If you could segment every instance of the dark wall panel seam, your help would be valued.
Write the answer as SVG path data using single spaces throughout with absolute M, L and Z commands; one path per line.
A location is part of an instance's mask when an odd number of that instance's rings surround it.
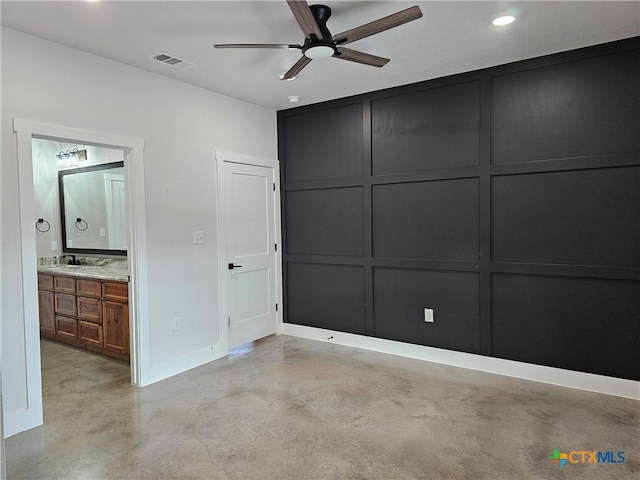
M 508 273 L 533 275 L 592 278 L 630 280 L 640 280 L 640 267 L 599 266 L 595 265 L 574 265 L 544 264 L 509 262 L 491 262 L 489 270 L 493 273 Z

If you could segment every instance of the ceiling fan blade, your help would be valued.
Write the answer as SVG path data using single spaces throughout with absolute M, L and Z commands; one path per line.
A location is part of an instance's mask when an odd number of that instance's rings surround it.
M 333 55 L 336 58 L 368 65 L 377 67 L 381 67 L 387 64 L 390 60 L 390 59 L 373 55 L 358 51 L 342 47 L 337 47 L 337 54 Z
M 281 80 L 288 80 L 298 75 L 297 74 L 312 60 L 304 56 L 302 56 L 281 78 Z
M 287 3 L 305 36 L 306 38 L 310 38 L 313 34 L 317 39 L 321 39 L 323 36 L 317 23 L 306 1 L 291 0 L 287 0 Z
M 303 47 L 299 45 L 289 44 L 213 44 L 214 48 L 241 48 L 274 49 L 300 49 Z
M 352 29 L 333 36 L 333 40 L 340 45 L 344 45 L 355 41 L 381 32 L 404 24 L 422 17 L 422 12 L 418 6 L 414 6 L 380 19 Z

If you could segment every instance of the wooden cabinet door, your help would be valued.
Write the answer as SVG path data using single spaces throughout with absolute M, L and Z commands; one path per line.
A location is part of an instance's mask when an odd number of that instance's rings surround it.
M 77 314 L 76 296 L 74 295 L 58 293 L 55 293 L 55 312 L 61 315 L 76 316 Z
M 103 330 L 102 326 L 94 323 L 80 320 L 78 323 L 79 329 L 79 339 L 85 343 L 94 345 L 99 347 L 103 347 Z
M 54 298 L 54 293 L 50 291 L 39 290 L 38 295 L 40 331 L 51 334 L 55 334 L 55 321 Z
M 78 340 L 77 319 L 60 316 L 55 316 L 56 324 L 56 336 L 57 336 L 63 339 L 72 340 Z
M 128 305 L 116 302 L 105 300 L 103 303 L 103 320 L 104 348 L 125 355 L 129 355 L 129 322 Z
M 98 299 L 77 296 L 77 314 L 79 319 L 99 324 L 102 324 L 102 302 Z

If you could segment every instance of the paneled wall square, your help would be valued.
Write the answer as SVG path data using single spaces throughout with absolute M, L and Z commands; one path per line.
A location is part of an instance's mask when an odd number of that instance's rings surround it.
M 640 267 L 640 166 L 589 170 L 501 176 L 492 178 L 492 259 L 496 261 L 585 265 Z
M 497 76 L 492 79 L 491 118 L 492 162 L 497 164 L 637 151 L 639 147 L 640 107 L 638 92 L 638 76 L 640 57 L 636 51 L 629 51 Z
M 479 159 L 480 118 L 479 81 L 465 83 L 419 91 L 372 101 L 371 105 L 372 127 L 372 170 L 374 175 L 422 171 L 435 169 L 478 165 Z
M 503 358 L 617 377 L 640 380 L 640 323 L 637 318 L 640 307 L 640 282 L 599 279 L 493 274 L 492 283 L 492 343 L 494 355 Z
M 287 263 L 287 313 L 286 322 L 291 323 L 335 330 L 350 333 L 365 334 L 364 299 L 364 267 L 356 266 Z
M 363 187 L 351 187 L 316 190 L 290 191 L 286 192 L 286 219 L 287 223 L 286 238 L 286 249 L 288 254 L 306 254 L 352 256 L 362 256 L 364 243 L 363 222 Z
M 284 130 L 285 134 L 284 153 L 286 159 L 285 168 L 285 182 L 308 181 L 363 176 L 363 134 L 362 103 L 345 106 L 289 116 L 284 119 Z
M 374 310 L 375 336 L 383 338 L 436 347 L 475 353 L 480 351 L 479 295 L 479 274 L 467 272 L 452 272 L 391 268 L 374 268 Z M 426 323 L 424 317 L 424 308 L 434 309 L 434 323 Z
M 479 181 L 475 178 L 467 179 L 376 185 L 372 189 L 373 251 L 375 257 L 456 260 L 477 260 L 479 255 Z

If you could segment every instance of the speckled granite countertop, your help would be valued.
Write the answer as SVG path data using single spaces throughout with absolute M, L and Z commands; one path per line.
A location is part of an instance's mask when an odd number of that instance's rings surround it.
M 38 272 L 42 273 L 103 280 L 126 282 L 130 281 L 126 267 L 126 261 L 116 261 L 97 259 L 81 259 L 81 261 L 93 264 L 73 265 L 59 264 L 56 256 L 47 258 L 39 259 Z
M 117 268 L 102 266 L 92 266 L 82 265 L 78 266 L 66 265 L 60 265 L 56 266 L 38 266 L 38 273 L 45 273 L 70 276 L 123 282 L 128 282 L 128 271 Z

